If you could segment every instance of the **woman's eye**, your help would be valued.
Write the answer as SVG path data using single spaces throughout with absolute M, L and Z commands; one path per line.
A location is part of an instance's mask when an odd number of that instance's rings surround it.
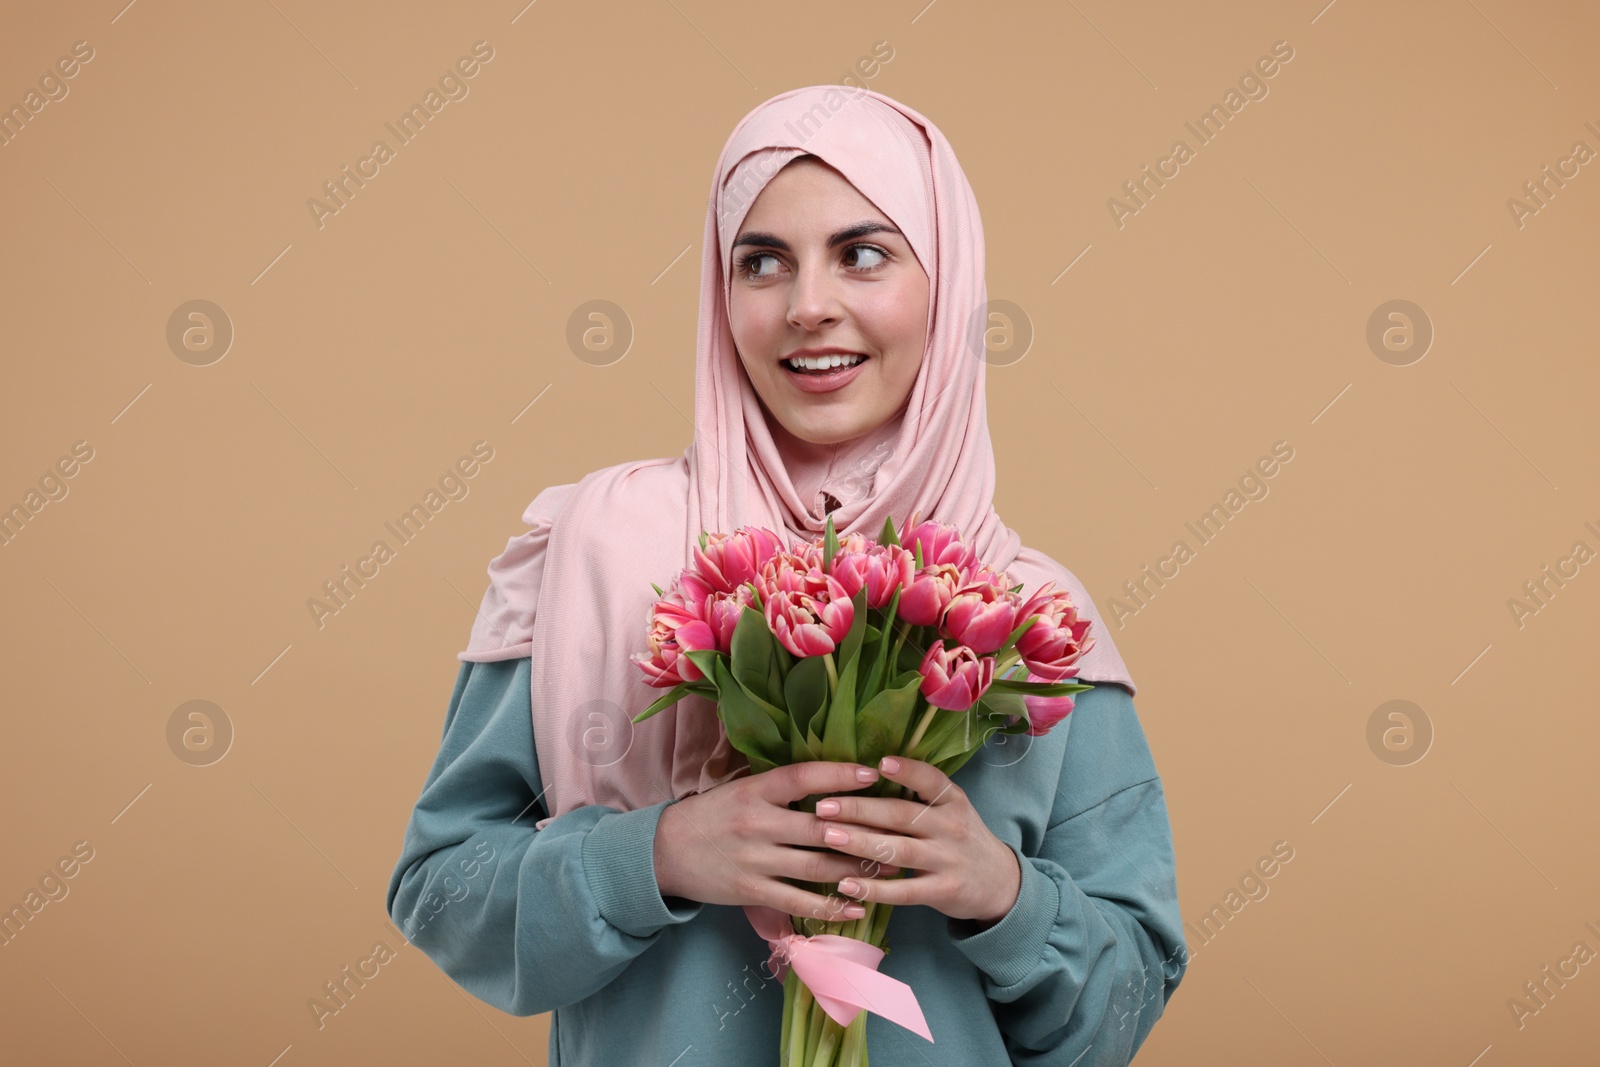
M 862 269 L 870 270 L 882 264 L 887 258 L 884 251 L 873 246 L 865 245 L 856 245 L 847 250 L 847 257 L 854 256 L 857 262 L 849 265 Z M 865 262 L 860 261 L 862 256 L 869 257 Z M 877 257 L 875 260 L 870 257 Z
M 750 252 L 737 261 L 738 274 L 742 277 L 751 279 L 773 277 L 782 266 L 776 254 L 763 252 Z M 888 261 L 888 253 L 880 248 L 865 244 L 848 247 L 844 253 L 845 265 L 858 272 L 869 272 L 875 270 Z M 766 261 L 771 263 L 770 269 L 764 268 Z
M 763 260 L 769 260 L 776 263 L 776 257 L 768 253 L 755 252 L 748 255 L 741 261 L 741 272 L 750 277 L 763 277 L 770 276 L 772 272 L 767 272 L 757 269 Z

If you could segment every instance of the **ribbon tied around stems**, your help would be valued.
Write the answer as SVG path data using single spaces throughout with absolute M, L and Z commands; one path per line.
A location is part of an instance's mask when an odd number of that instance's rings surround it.
M 772 907 L 746 905 L 743 909 L 756 931 L 767 941 L 772 952 L 767 965 L 775 978 L 782 981 L 790 965 L 809 990 L 819 1006 L 839 1025 L 847 1028 L 863 1008 L 877 1014 L 933 1042 L 931 1033 L 911 986 L 877 970 L 885 951 L 860 940 L 839 935 L 823 934 L 807 936 L 794 933 L 788 914 Z

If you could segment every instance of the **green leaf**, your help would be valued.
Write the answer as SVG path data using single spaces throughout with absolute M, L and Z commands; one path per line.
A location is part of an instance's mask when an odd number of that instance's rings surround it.
M 1014 692 L 1027 695 L 1056 697 L 1071 695 L 1091 689 L 1092 685 L 1065 681 L 1054 683 L 1026 681 L 1020 681 L 1012 679 L 996 678 L 991 682 L 990 691 Z
M 720 691 L 720 687 L 715 680 L 716 676 L 713 664 L 719 660 L 726 663 L 727 656 L 719 651 L 712 649 L 686 651 L 683 655 L 691 661 L 703 674 L 705 682 L 716 687 Z
M 979 713 L 1026 716 L 1027 712 L 1023 693 L 997 687 L 992 684 L 976 702 Z
M 1028 726 L 1025 718 L 1011 727 L 1005 727 L 1005 716 L 981 714 L 973 720 L 973 731 L 970 743 L 963 743 L 963 736 L 958 732 L 946 743 L 945 750 L 935 754 L 934 758 L 929 760 L 948 776 L 953 774 L 987 744 L 990 737 L 997 732 L 1016 734 L 1025 732 Z
M 674 705 L 691 691 L 691 687 L 694 683 L 684 682 L 674 687 L 655 701 L 647 708 L 631 720 L 635 724 L 642 722 L 668 707 Z
M 769 716 L 777 727 L 781 736 L 787 736 L 791 727 L 791 719 L 787 711 L 773 704 L 757 693 L 752 692 L 740 682 L 740 689 L 747 698 Z
M 933 722 L 915 748 L 906 754 L 911 758 L 931 762 L 929 755 L 937 751 L 952 732 L 960 730 L 963 721 L 968 713 L 941 709 L 935 712 Z
M 844 672 L 854 663 L 863 644 L 867 623 L 866 589 L 864 585 L 852 598 L 853 610 L 853 621 L 840 646 L 837 665 L 841 678 L 841 686 Z
M 898 676 L 892 685 L 873 695 L 859 711 L 857 726 L 856 750 L 859 762 L 875 766 L 882 756 L 898 754 L 907 735 L 922 679 L 920 674 L 914 671 Z
M 1003 724 L 1005 716 L 1017 716 L 1017 722 L 1009 726 L 1000 726 L 998 731 L 1008 734 L 1024 733 L 1029 727 L 1029 717 L 1023 694 L 996 690 L 992 687 L 978 700 L 978 709 L 980 713 L 1002 717 L 997 720 Z
M 703 550 L 707 547 L 708 539 L 706 532 L 702 530 L 698 536 L 698 541 L 701 549 Z
M 823 758 L 830 761 L 857 762 L 856 725 L 856 679 L 860 657 L 854 655 L 839 674 L 838 684 L 827 712 L 822 750 Z
M 800 729 L 794 729 L 791 733 L 791 763 L 815 761 L 821 758 L 817 749 L 812 746 L 807 731 Z
M 839 542 L 833 526 L 831 513 L 826 517 L 824 545 L 824 562 L 823 571 L 831 574 L 831 563 L 839 548 Z
M 788 749 L 777 725 L 766 711 L 753 701 L 732 675 L 721 658 L 713 662 L 718 692 L 718 713 L 733 747 L 748 757 L 754 772 L 758 759 L 776 767 L 787 755 Z
M 655 583 L 651 583 L 651 585 L 658 597 L 664 596 L 665 594 L 663 590 L 657 585 Z
M 940 708 L 933 716 L 933 723 L 912 752 L 905 753 L 911 758 L 932 763 L 964 750 L 978 738 L 978 721 L 974 720 L 973 712 L 956 712 Z M 969 720 L 973 725 L 973 733 L 966 735 L 966 724 Z M 1003 723 L 1002 718 L 997 718 L 994 723 Z
M 874 661 L 866 680 L 867 692 L 874 692 L 883 687 L 883 682 L 889 653 L 898 627 L 897 620 L 897 609 L 901 591 L 897 588 L 885 609 L 885 624 L 875 650 Z
M 769 675 L 775 639 L 762 613 L 747 605 L 742 610 L 731 639 L 731 673 L 751 693 L 771 703 L 782 703 L 781 692 L 770 691 L 768 687 Z
M 898 662 L 890 665 L 890 670 L 897 673 L 907 670 L 917 670 L 931 645 L 925 646 L 921 639 L 928 637 L 943 646 L 944 640 L 939 636 L 936 627 L 917 626 L 909 628 L 907 638 L 899 650 Z
M 858 705 L 882 686 L 875 684 L 872 675 L 881 648 L 885 639 L 885 630 L 869 621 L 864 630 L 860 654 L 863 658 L 863 665 L 858 673 Z M 877 611 L 869 610 L 867 613 L 869 618 L 877 616 Z
M 802 732 L 808 731 L 816 715 L 826 705 L 828 697 L 828 684 L 825 665 L 821 656 L 800 658 L 789 671 L 784 686 L 786 704 L 797 731 Z
M 930 761 L 948 776 L 952 776 L 980 750 L 983 745 L 979 746 L 970 750 L 955 754 L 942 760 Z
M 965 757 L 981 748 L 990 733 L 1005 722 L 1002 718 L 982 717 L 968 713 L 962 713 L 962 721 L 957 728 L 950 731 L 939 745 L 924 761 L 936 764 L 957 757 Z
M 900 545 L 897 532 L 892 516 L 886 516 L 885 525 L 878 538 L 879 543 L 885 545 Z
M 767 668 L 766 691 L 772 695 L 773 702 L 780 704 L 786 709 L 787 704 L 785 697 L 785 682 L 783 665 L 778 653 L 778 645 L 774 640 L 772 653 L 769 657 Z
M 1040 616 L 1036 613 L 1028 616 L 1012 631 L 1002 646 L 991 654 L 998 660 L 1006 655 L 1020 638 Z

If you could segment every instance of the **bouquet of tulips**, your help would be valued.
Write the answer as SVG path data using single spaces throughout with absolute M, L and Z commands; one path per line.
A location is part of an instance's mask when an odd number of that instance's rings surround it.
M 979 560 L 953 527 L 912 517 L 898 534 L 891 518 L 875 543 L 858 533 L 839 539 L 829 517 L 823 537 L 786 547 L 774 532 L 757 526 L 701 536 L 693 559 L 648 611 L 648 651 L 632 655 L 649 685 L 669 690 L 632 721 L 639 723 L 692 693 L 714 700 L 731 745 L 747 757 L 753 774 L 811 759 L 875 765 L 885 755 L 904 755 L 953 774 L 997 732 L 1041 736 L 1072 711 L 1074 694 L 1092 687 L 1070 681 L 1093 642 L 1068 593 L 1045 586 L 1029 597 Z M 908 986 L 878 972 L 892 905 L 867 901 L 863 918 L 820 925 L 766 908 L 745 909 L 774 948 L 774 977 L 793 964 L 786 978 L 780 1061 L 786 1067 L 865 1066 L 865 1010 L 874 1010 L 931 1038 Z M 906 797 L 902 787 L 882 777 L 864 795 Z M 795 804 L 814 813 L 816 796 Z M 806 887 L 827 896 L 828 883 Z M 774 916 L 791 920 L 774 929 Z

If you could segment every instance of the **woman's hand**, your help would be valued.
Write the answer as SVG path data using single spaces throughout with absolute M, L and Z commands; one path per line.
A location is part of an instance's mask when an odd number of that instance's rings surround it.
M 833 852 L 822 841 L 823 822 L 808 812 L 789 809 L 789 803 L 809 796 L 863 789 L 879 778 L 879 771 L 850 762 L 808 761 L 738 778 L 664 807 L 653 847 L 659 893 L 714 904 L 770 906 L 802 918 L 838 923 L 863 916 L 863 906 L 839 897 L 812 892 L 782 880 L 786 878 L 815 883 L 836 883 L 845 878 L 898 873 L 898 868 Z
M 855 899 L 877 901 L 892 905 L 923 903 L 955 919 L 971 919 L 984 929 L 1003 919 L 1016 902 L 1021 886 L 1021 873 L 1014 851 L 989 830 L 963 790 L 933 764 L 903 757 L 886 757 L 882 765 L 884 776 L 908 788 L 927 803 L 904 799 L 850 796 L 819 800 L 817 807 L 820 825 L 815 840 L 846 854 L 898 865 L 914 872 L 914 877 L 873 878 L 870 874 L 855 874 L 839 883 L 839 892 Z

